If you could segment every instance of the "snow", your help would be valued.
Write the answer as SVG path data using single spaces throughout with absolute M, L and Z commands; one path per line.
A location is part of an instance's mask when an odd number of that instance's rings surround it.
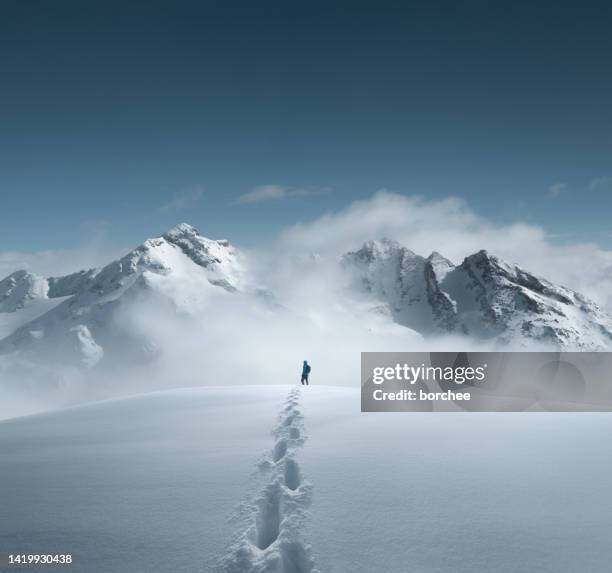
M 451 262 L 436 251 L 433 251 L 427 259 L 431 265 L 437 279 L 440 283 L 444 278 L 454 267 L 454 266 Z
M 448 273 L 440 286 L 454 302 L 462 327 L 476 337 L 495 337 L 501 347 L 512 342 L 528 349 L 539 343 L 548 344 L 551 349 L 600 351 L 610 349 L 612 344 L 612 319 L 604 314 L 597 306 L 580 295 L 564 287 L 555 285 L 528 273 L 516 265 L 511 265 L 483 250 L 466 258 L 461 265 Z
M 0 303 L 5 290 L 6 298 L 4 305 L 11 303 L 11 308 L 35 296 L 28 293 L 42 281 L 52 297 L 68 294 L 41 312 L 29 315 L 21 310 L 17 312 L 19 318 L 29 316 L 27 320 L 4 320 L 0 313 L 0 353 L 25 352 L 33 359 L 70 362 L 91 367 L 99 363 L 106 351 L 100 341 L 105 340 L 114 343 L 119 338 L 114 315 L 120 303 L 130 304 L 142 294 L 158 294 L 180 311 L 193 314 L 200 312 L 210 304 L 211 295 L 221 296 L 236 291 L 245 284 L 241 282 L 243 270 L 238 252 L 225 240 L 214 241 L 201 236 L 193 227 L 182 223 L 160 238 L 149 239 L 120 259 L 111 262 L 100 270 L 93 269 L 47 280 L 25 273 L 15 273 L 0 283 Z M 76 346 L 74 342 L 75 325 L 83 335 L 78 334 Z M 36 299 L 28 303 L 24 309 L 40 301 Z M 139 345 L 146 346 L 150 342 L 144 339 Z
M 367 242 L 357 251 L 342 256 L 343 266 L 353 274 L 353 290 L 362 292 L 370 297 L 375 308 L 387 309 L 387 313 L 398 323 L 428 336 L 446 333 L 463 333 L 475 340 L 488 340 L 500 347 L 511 345 L 528 348 L 538 344 L 553 349 L 602 351 L 612 347 L 612 320 L 593 303 L 577 293 L 539 278 L 482 250 L 465 258 L 461 265 L 456 266 L 435 251 L 425 259 L 395 241 L 382 239 Z
M 104 355 L 103 349 L 96 342 L 87 326 L 80 324 L 71 328 L 70 331 L 74 335 L 77 354 L 82 357 L 82 362 L 85 367 L 90 368 L 96 365 L 101 360 Z
M 418 333 L 429 341 L 442 337 L 467 337 L 471 343 L 520 348 L 541 348 L 571 350 L 606 350 L 612 348 L 612 319 L 582 295 L 550 283 L 481 250 L 456 266 L 435 251 L 427 259 L 388 239 L 367 241 L 359 250 L 345 254 L 333 269 L 317 265 L 300 265 L 300 271 L 275 282 L 279 291 L 298 293 L 298 298 L 285 300 L 270 288 L 271 279 L 259 268 L 261 261 L 234 248 L 228 241 L 208 239 L 187 223 L 181 223 L 160 237 L 150 239 L 101 269 L 86 270 L 63 277 L 43 278 L 21 270 L 0 281 L 0 354 L 16 355 L 31 362 L 101 369 L 107 364 L 151 359 L 165 351 L 154 342 L 165 331 L 161 323 L 147 332 L 129 332 L 130 316 L 154 313 L 161 308 L 171 308 L 207 325 L 212 309 L 231 307 L 230 299 L 258 308 L 262 312 L 292 312 L 314 323 L 330 320 L 339 304 L 365 329 L 390 331 L 395 326 Z M 318 295 L 279 283 L 297 283 L 305 277 L 313 283 L 325 283 Z M 74 340 L 75 326 L 87 334 Z M 338 284 L 347 285 L 340 294 Z
M 25 551 L 54 549 L 74 552 L 81 572 L 132 573 L 158 571 L 190 572 L 210 570 L 235 532 L 228 518 L 257 479 L 253 474 L 261 454 L 272 447 L 270 432 L 287 391 L 284 387 L 214 388 L 157 393 L 72 408 L 52 413 L 0 422 L 0 489 L 4 503 L 0 518 L 0 547 Z
M 65 297 L 52 299 L 44 298 L 40 298 L 29 301 L 27 304 L 13 312 L 4 312 L 0 313 L 0 340 L 25 325 L 44 315 L 67 299 Z
M 356 274 L 355 290 L 361 288 L 388 306 L 390 314 L 396 322 L 422 333 L 430 333 L 434 327 L 434 317 L 429 303 L 425 269 L 427 261 L 396 242 L 388 239 L 380 239 L 366 242 L 359 251 L 347 253 L 342 259 L 344 267 Z
M 597 573 L 608 571 L 612 552 L 607 541 L 611 523 L 612 500 L 609 495 L 609 472 L 612 465 L 601 437 L 609 434 L 612 420 L 608 414 L 425 414 L 357 413 L 359 395 L 349 389 L 321 388 L 303 395 L 302 401 L 309 437 L 301 462 L 314 487 L 313 512 L 306 532 L 321 571 L 364 573 L 379 571 L 382 562 L 386 573 L 424 572 L 475 573 L 497 571 L 522 573 L 532 571 L 556 573 L 587 571 Z
M 236 290 L 243 285 L 245 269 L 243 265 L 242 254 L 226 240 L 211 240 L 201 235 L 198 230 L 186 223 L 181 223 L 166 233 L 162 238 L 177 247 L 196 264 L 209 270 L 212 275 L 210 279 L 213 284 L 217 284 L 229 290 Z
M 499 414 L 361 414 L 358 390 L 328 386 L 290 387 L 280 386 L 213 387 L 168 391 L 103 402 L 0 422 L 0 489 L 3 493 L 3 510 L 0 514 L 0 546 L 16 550 L 73 551 L 80 572 L 144 573 L 149 571 L 247 573 L 405 573 L 576 572 L 607 573 L 612 553 L 608 540 L 612 513 L 609 479 L 612 464 L 603 438 L 611 432 L 612 420 L 608 414 L 543 413 Z
M 30 301 L 42 298 L 46 298 L 47 294 L 48 286 L 46 279 L 23 270 L 19 270 L 0 281 L 0 312 L 4 313 L 9 312 L 13 312 L 24 307 Z

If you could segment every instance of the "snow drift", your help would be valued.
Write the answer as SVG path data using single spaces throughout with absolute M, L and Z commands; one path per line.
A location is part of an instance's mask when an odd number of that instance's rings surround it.
M 25 551 L 55 548 L 74 555 L 79 572 L 144 573 L 150 571 L 237 573 L 356 573 L 421 571 L 487 573 L 494 571 L 578 572 L 607 573 L 611 556 L 608 537 L 612 506 L 609 493 L 610 459 L 600 438 L 610 432 L 610 415 L 561 413 L 396 415 L 360 413 L 358 389 L 311 386 L 300 390 L 279 386 L 214 387 L 169 391 L 98 403 L 0 423 L 0 488 L 5 499 L 0 517 L 0 545 Z

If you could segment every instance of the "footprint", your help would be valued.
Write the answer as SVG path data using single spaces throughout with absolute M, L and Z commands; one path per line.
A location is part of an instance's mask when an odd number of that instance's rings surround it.
M 275 445 L 273 452 L 273 461 L 276 462 L 280 461 L 285 455 L 287 451 L 287 443 L 285 439 L 280 439 Z
M 284 544 L 281 548 L 282 571 L 288 573 L 309 573 L 313 571 L 314 564 L 301 543 L 295 541 Z
M 301 482 L 301 474 L 299 466 L 295 460 L 291 459 L 287 459 L 285 462 L 285 484 L 288 488 L 292 490 L 296 490 L 300 486 Z
M 303 419 L 299 405 L 300 389 L 291 392 L 283 405 L 272 433 L 276 438 L 273 448 L 258 464 L 259 469 L 266 478 L 267 483 L 257 498 L 251 501 L 248 519 L 245 523 L 245 529 L 238 533 L 237 540 L 219 563 L 216 573 L 313 573 L 316 569 L 310 546 L 304 545 L 300 542 L 301 523 L 304 518 L 303 511 L 310 503 L 308 484 L 304 484 L 300 466 L 295 458 L 296 452 L 302 445 Z
M 269 486 L 265 491 L 264 497 L 260 502 L 259 511 L 256 520 L 256 537 L 255 544 L 260 550 L 264 550 L 278 539 L 280 524 L 280 488 L 277 481 Z

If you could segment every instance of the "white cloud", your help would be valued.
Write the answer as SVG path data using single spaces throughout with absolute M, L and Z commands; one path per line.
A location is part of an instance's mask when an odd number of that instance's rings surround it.
M 561 245 L 555 244 L 541 227 L 520 222 L 504 225 L 495 224 L 473 212 L 463 200 L 457 198 L 429 201 L 419 197 L 380 191 L 367 200 L 356 201 L 340 211 L 326 214 L 310 223 L 293 225 L 284 232 L 278 242 L 278 251 L 337 255 L 358 247 L 366 240 L 385 236 L 397 240 L 417 253 L 426 256 L 435 249 L 457 264 L 465 257 L 481 249 L 485 249 L 538 275 L 581 292 L 607 307 L 612 309 L 612 251 L 605 250 L 592 243 L 583 242 Z
M 552 198 L 556 198 L 563 193 L 568 190 L 568 185 L 562 182 L 558 182 L 551 185 L 548 189 L 548 196 Z
M 332 190 L 328 188 L 308 189 L 310 188 L 288 188 L 274 184 L 267 184 L 256 188 L 238 197 L 237 203 L 248 204 L 257 203 L 267 201 L 281 200 L 293 197 L 301 197 L 314 196 L 328 193 Z
M 262 185 L 242 195 L 238 198 L 238 202 L 246 204 L 272 200 L 277 200 L 284 199 L 287 195 L 287 189 L 278 185 Z
M 158 211 L 163 212 L 175 212 L 184 210 L 192 207 L 201 200 L 204 194 L 204 190 L 200 187 L 196 187 L 187 189 L 175 194 L 171 200 L 158 208 Z
M 589 190 L 596 191 L 606 189 L 612 189 L 612 177 L 606 176 L 596 178 L 592 179 L 589 184 Z

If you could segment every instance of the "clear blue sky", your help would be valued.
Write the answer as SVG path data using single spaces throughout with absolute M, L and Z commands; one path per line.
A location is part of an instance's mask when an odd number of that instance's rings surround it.
M 606 2 L 361 1 L 186 1 L 4 0 L 0 10 L 0 250 L 71 247 L 91 228 L 103 223 L 119 243 L 135 243 L 184 219 L 212 237 L 227 237 L 244 246 L 266 239 L 288 224 L 310 219 L 382 188 L 430 197 L 461 196 L 480 214 L 500 222 L 519 220 L 540 224 L 552 233 L 572 233 L 610 244 L 604 233 L 612 231 L 612 13 Z M 237 204 L 239 196 L 267 183 L 288 189 L 284 199 Z

